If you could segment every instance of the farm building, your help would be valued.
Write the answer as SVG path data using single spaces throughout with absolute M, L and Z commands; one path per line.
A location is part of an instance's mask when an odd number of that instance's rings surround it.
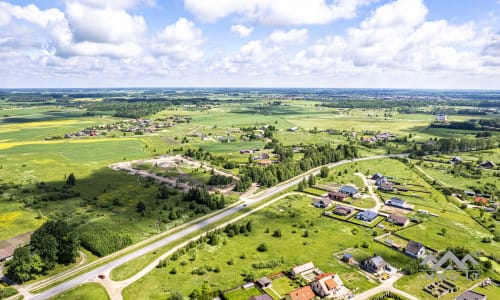
M 352 263 L 354 260 L 353 256 L 349 253 L 345 253 L 342 258 L 342 262 L 343 261 L 347 263 Z
M 385 204 L 387 205 L 405 209 L 409 210 L 413 210 L 413 206 L 406 203 L 403 199 L 395 197 L 390 198 L 392 199 L 386 201 Z
M 387 221 L 392 223 L 396 225 L 403 226 L 404 226 L 408 225 L 409 221 L 406 217 L 394 214 L 391 214 L 387 219 Z
M 490 160 L 485 162 L 480 165 L 483 169 L 491 169 L 495 168 L 495 163 Z
M 437 122 L 447 122 L 447 114 L 442 113 L 438 113 L 437 115 L 436 113 L 435 120 Z
M 367 222 L 371 222 L 376 219 L 378 215 L 377 213 L 370 210 L 366 210 L 361 212 L 360 212 L 356 215 L 356 219 L 361 220 Z
M 379 185 L 378 189 L 382 191 L 386 191 L 390 192 L 394 191 L 394 188 L 393 183 L 389 182 L 385 182 L 380 185 Z
M 425 248 L 422 243 L 417 242 L 410 240 L 404 250 L 404 253 L 414 258 L 422 258 L 424 255 L 425 257 Z

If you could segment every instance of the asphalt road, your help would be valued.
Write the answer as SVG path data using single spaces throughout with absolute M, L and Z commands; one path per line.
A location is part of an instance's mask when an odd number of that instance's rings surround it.
M 277 186 L 265 190 L 247 199 L 244 204 L 235 206 L 228 209 L 207 219 L 203 220 L 158 241 L 148 245 L 122 257 L 112 261 L 104 265 L 62 283 L 48 290 L 36 295 L 25 294 L 25 299 L 47 299 L 89 281 L 102 273 L 108 273 L 113 269 L 129 261 L 153 251 L 168 244 L 181 239 L 199 230 L 224 218 L 232 215 L 244 209 L 248 206 L 252 205 L 287 189 L 297 184 L 306 177 L 312 174 L 316 175 L 320 173 L 320 168 L 315 168 Z M 368 157 L 342 161 L 329 164 L 328 167 L 334 167 L 353 162 L 390 157 L 403 157 L 407 155 L 378 155 Z

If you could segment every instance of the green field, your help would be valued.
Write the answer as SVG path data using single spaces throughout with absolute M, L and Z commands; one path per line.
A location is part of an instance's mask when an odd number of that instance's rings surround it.
M 110 299 L 106 291 L 100 284 L 94 283 L 87 283 L 70 290 L 50 299 L 57 300 L 105 300 Z
M 209 282 L 213 290 L 224 290 L 244 283 L 242 274 L 252 273 L 256 278 L 289 269 L 293 266 L 312 260 L 323 272 L 337 272 L 350 288 L 358 287 L 361 291 L 374 286 L 356 271 L 338 261 L 332 254 L 340 250 L 357 246 L 363 242 L 371 240 L 371 230 L 326 218 L 321 218 L 311 205 L 308 197 L 290 196 L 267 208 L 254 214 L 243 221 L 252 220 L 253 230 L 245 236 L 239 235 L 232 238 L 224 237 L 220 245 L 214 246 L 204 245 L 201 249 L 193 250 L 175 262 L 170 262 L 166 268 L 157 268 L 124 290 L 124 299 L 153 299 L 160 298 L 168 291 L 178 291 L 187 295 L 202 282 Z M 364 250 L 368 258 L 375 253 L 382 255 L 394 265 L 402 267 L 409 262 L 409 258 L 386 247 L 375 243 L 370 243 L 369 248 Z M 275 267 L 263 269 L 256 269 L 251 265 L 280 259 L 284 262 Z M 206 270 L 217 267 L 221 268 L 218 273 L 208 271 L 203 275 L 194 275 L 190 273 L 204 266 Z M 268 246 L 268 252 L 259 252 L 255 249 L 264 241 Z M 278 238 L 271 236 L 275 229 L 281 229 L 282 237 Z M 147 292 L 140 288 L 145 285 L 151 287 Z M 353 228 L 359 228 L 355 235 L 351 232 Z M 298 251 L 291 252 L 287 250 L 298 247 Z M 304 231 L 308 231 L 308 237 L 304 237 Z M 176 270 L 176 274 L 171 273 L 172 268 Z M 230 260 L 235 264 L 227 264 Z M 270 233 L 266 233 L 268 227 Z

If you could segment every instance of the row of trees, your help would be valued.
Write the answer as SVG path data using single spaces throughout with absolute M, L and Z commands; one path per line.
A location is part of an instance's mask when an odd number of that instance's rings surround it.
M 32 234 L 30 245 L 16 249 L 12 260 L 7 263 L 7 273 L 9 277 L 19 282 L 24 282 L 31 279 L 37 274 L 44 273 L 54 268 L 56 263 L 63 264 L 73 263 L 78 255 L 80 244 L 78 235 L 75 230 L 64 221 L 58 220 L 56 221 L 48 221 Z
M 240 170 L 241 176 L 241 180 L 236 186 L 236 191 L 243 191 L 251 185 L 251 182 L 256 182 L 263 186 L 271 187 L 278 183 L 289 179 L 313 168 L 330 163 L 336 162 L 345 159 L 350 159 L 358 157 L 358 150 L 356 146 L 352 145 L 338 145 L 336 148 L 329 145 L 322 145 L 312 146 L 305 149 L 303 158 L 297 161 L 293 160 L 293 152 L 291 148 L 278 144 L 274 152 L 280 156 L 280 163 L 264 167 L 260 166 L 248 166 Z
M 416 143 L 412 152 L 413 153 L 420 156 L 431 153 L 436 152 L 446 153 L 459 152 L 474 151 L 490 149 L 497 148 L 499 145 L 499 139 L 495 136 L 484 138 L 463 138 L 459 139 L 443 138 L 437 140 L 437 141 L 425 143 L 420 145 L 420 148 Z
M 211 175 L 208 182 L 208 185 L 216 186 L 217 185 L 227 185 L 232 183 L 233 179 L 233 177 L 232 176 L 216 175 Z

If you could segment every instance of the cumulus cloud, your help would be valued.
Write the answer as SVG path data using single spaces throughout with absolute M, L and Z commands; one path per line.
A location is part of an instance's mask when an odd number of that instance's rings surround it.
M 0 2 L 0 6 L 10 17 L 33 24 L 44 30 L 48 38 L 49 46 L 54 48 L 55 54 L 67 57 L 80 55 L 84 56 L 107 55 L 117 57 L 137 56 L 141 53 L 142 49 L 136 42 L 146 29 L 145 21 L 142 17 L 129 15 L 124 10 L 116 8 L 94 8 L 72 1 L 66 4 L 66 14 L 58 9 L 41 10 L 34 5 L 22 6 L 14 5 L 4 2 Z
M 321 24 L 326 24 L 339 19 L 347 19 L 355 17 L 358 8 L 363 5 L 373 2 L 373 0 L 337 0 L 330 3 L 324 0 L 276 0 L 272 1 L 252 0 L 241 0 L 237 1 L 229 0 L 184 0 L 185 8 L 203 21 L 212 22 L 230 15 L 236 14 L 246 19 L 258 22 L 263 24 L 280 25 Z
M 253 31 L 253 27 L 247 27 L 243 25 L 232 25 L 230 29 L 231 32 L 236 33 L 241 37 L 245 37 L 249 36 L 252 32 Z M 0 19 L 1 20 L 1 16 Z M 1 25 L 1 21 L 0 22 Z
M 125 10 L 110 8 L 96 8 L 83 5 L 77 2 L 71 2 L 66 5 L 66 13 L 70 28 L 73 33 L 74 38 L 76 42 L 81 42 L 110 43 L 114 44 L 132 41 L 137 41 L 141 35 L 145 32 L 146 28 L 145 19 L 141 16 L 135 16 L 129 15 Z
M 198 47 L 206 40 L 203 37 L 202 30 L 196 27 L 194 23 L 184 18 L 179 18 L 177 22 L 166 27 L 158 36 L 156 40 L 153 44 L 153 51 L 160 55 L 165 55 L 175 59 L 195 61 L 201 59 L 205 53 Z
M 270 34 L 269 38 L 270 42 L 277 44 L 286 44 L 291 43 L 300 44 L 306 41 L 308 37 L 308 30 L 304 28 L 302 29 L 294 29 L 287 31 L 279 30 L 275 30 Z
M 398 0 L 384 5 L 378 8 L 356 28 L 350 28 L 345 36 L 328 37 L 318 41 L 307 49 L 297 54 L 291 65 L 305 67 L 310 66 L 323 68 L 329 63 L 337 66 L 342 62 L 348 62 L 353 67 L 367 67 L 416 70 L 433 70 L 437 69 L 456 70 L 472 69 L 479 64 L 469 50 L 463 48 L 471 44 L 475 37 L 474 24 L 452 25 L 443 20 L 431 21 L 426 21 L 427 9 L 421 0 Z M 322 59 L 326 62 L 322 65 L 317 62 Z

